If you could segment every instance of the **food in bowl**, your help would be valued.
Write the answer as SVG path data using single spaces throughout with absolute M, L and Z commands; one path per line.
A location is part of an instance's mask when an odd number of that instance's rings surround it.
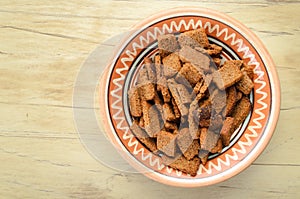
M 179 33 L 163 34 L 157 38 L 158 50 L 156 54 L 144 58 L 143 65 L 138 72 L 136 82 L 128 91 L 129 108 L 132 119 L 131 131 L 144 146 L 160 158 L 165 165 L 196 177 L 200 164 L 206 165 L 209 155 L 220 153 L 230 144 L 231 137 L 248 116 L 252 109 L 252 105 L 249 96 L 254 87 L 253 78 L 254 72 L 252 67 L 248 65 L 242 60 L 224 60 L 221 55 L 223 48 L 210 42 L 204 28 L 193 29 Z
M 101 78 L 100 86 L 101 100 L 101 113 L 106 134 L 116 149 L 121 155 L 135 170 L 156 181 L 173 186 L 190 187 L 195 187 L 211 185 L 228 179 L 236 175 L 248 167 L 263 151 L 272 137 L 278 119 L 280 107 L 280 86 L 274 62 L 263 44 L 254 33 L 241 23 L 225 14 L 205 8 L 180 8 L 164 11 L 143 20 L 133 27 L 128 35 L 116 46 L 116 50 Z M 140 131 L 141 136 L 136 136 L 131 129 L 143 124 L 143 120 L 135 120 L 129 109 L 128 91 L 135 86 L 142 68 L 145 64 L 144 58 L 149 58 L 154 64 L 161 59 L 157 59 L 156 55 L 160 55 L 158 48 L 158 39 L 161 35 L 174 34 L 178 38 L 179 33 L 195 30 L 203 27 L 210 43 L 222 47 L 221 60 L 213 59 L 217 66 L 228 60 L 243 60 L 243 64 L 250 67 L 244 71 L 249 71 L 248 75 L 253 81 L 254 86 L 249 96 L 251 104 L 251 112 L 231 137 L 229 145 L 222 148 L 222 153 L 210 153 L 207 160 L 206 164 L 200 164 L 195 177 L 166 165 L 161 157 L 163 153 L 157 150 L 157 143 L 144 131 Z M 167 88 L 156 83 L 156 90 L 162 89 L 160 99 L 169 100 L 169 105 L 173 109 L 175 117 L 180 117 L 179 106 L 177 109 L 175 101 Z M 241 92 L 236 92 L 232 89 L 224 89 L 228 91 L 225 96 L 235 96 L 238 100 L 243 96 Z M 167 128 L 175 128 L 172 122 L 165 122 Z M 235 102 L 234 97 L 227 97 L 232 106 Z M 150 107 L 148 117 L 152 118 L 154 112 Z M 179 165 L 185 168 L 184 164 Z

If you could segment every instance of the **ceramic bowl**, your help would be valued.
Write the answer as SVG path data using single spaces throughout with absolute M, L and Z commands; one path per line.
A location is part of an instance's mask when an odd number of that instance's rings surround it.
M 101 79 L 101 84 L 103 95 L 101 102 L 106 132 L 111 141 L 125 159 L 136 169 L 148 177 L 162 183 L 175 186 L 188 187 L 194 187 L 214 184 L 225 180 L 239 173 L 250 165 L 262 152 L 267 145 L 275 129 L 280 110 L 280 87 L 275 66 L 269 54 L 259 38 L 244 25 L 236 20 L 222 13 L 204 8 L 180 8 L 165 11 L 144 20 L 133 27 L 125 39 L 119 44 L 113 57 Z M 211 42 L 220 45 L 227 52 L 222 56 L 228 59 L 243 59 L 249 65 L 254 67 L 254 88 L 250 96 L 253 106 L 251 113 L 231 138 L 230 145 L 217 155 L 211 156 L 205 166 L 201 165 L 196 176 L 192 177 L 179 171 L 163 165 L 158 157 L 149 152 L 134 136 L 129 128 L 131 121 L 127 99 L 127 92 L 130 87 L 138 69 L 141 65 L 142 61 L 145 56 L 151 57 L 157 50 L 157 37 L 162 34 L 185 31 L 199 28 L 203 26 Z

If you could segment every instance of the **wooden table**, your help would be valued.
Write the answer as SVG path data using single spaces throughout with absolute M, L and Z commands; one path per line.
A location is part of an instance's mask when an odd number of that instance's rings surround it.
M 155 1 L 117 0 L 113 1 L 93 0 L 78 1 L 46 0 L 41 1 L 25 0 L 1 0 L 0 5 L 0 161 L 0 198 L 174 198 L 296 198 L 300 196 L 300 156 L 296 154 L 300 149 L 299 139 L 300 123 L 300 69 L 299 64 L 300 42 L 300 1 L 273 0 L 239 1 L 227 0 L 205 1 Z M 73 116 L 73 110 L 80 107 L 72 107 L 72 96 L 77 74 L 84 61 L 100 43 L 121 32 L 125 32 L 134 24 L 144 18 L 165 9 L 184 5 L 206 7 L 224 12 L 242 22 L 256 33 L 266 46 L 275 61 L 281 83 L 282 95 L 282 102 L 280 116 L 276 131 L 270 143 L 264 152 L 247 170 L 225 182 L 208 187 L 187 189 L 166 186 L 153 181 L 140 174 L 131 174 L 113 170 L 99 163 L 84 148 L 76 131 Z

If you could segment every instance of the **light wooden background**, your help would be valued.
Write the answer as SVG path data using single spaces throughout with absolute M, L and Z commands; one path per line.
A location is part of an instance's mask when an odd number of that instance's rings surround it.
M 300 61 L 299 57 L 300 51 L 300 1 L 269 0 L 215 1 L 184 1 L 180 0 L 160 1 L 117 0 L 113 1 L 93 0 L 78 1 L 74 0 L 0 0 L 0 198 L 116 198 L 237 198 L 300 198 L 300 121 Z M 249 168 L 237 176 L 217 185 L 207 187 L 187 189 L 171 187 L 157 183 L 139 174 L 127 174 L 113 170 L 102 165 L 87 152 L 80 142 L 73 120 L 72 93 L 77 74 L 83 62 L 98 44 L 119 33 L 126 31 L 138 21 L 162 10 L 185 5 L 206 7 L 224 12 L 242 22 L 256 33 L 266 46 L 275 61 L 281 82 L 282 98 L 280 117 L 275 134 L 265 151 Z

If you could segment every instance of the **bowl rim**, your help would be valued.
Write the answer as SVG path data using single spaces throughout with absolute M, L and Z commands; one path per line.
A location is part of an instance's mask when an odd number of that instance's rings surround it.
M 133 167 L 139 171 L 143 171 L 142 173 L 146 176 L 156 181 L 173 186 L 188 187 L 194 187 L 205 186 L 218 183 L 228 179 L 236 175 L 251 165 L 263 151 L 268 144 L 275 130 L 277 122 L 279 117 L 281 97 L 280 96 L 280 84 L 275 65 L 268 51 L 262 42 L 252 31 L 239 21 L 225 14 L 215 10 L 198 7 L 197 8 L 191 7 L 181 7 L 179 8 L 172 8 L 153 15 L 141 21 L 132 27 L 130 32 L 139 29 L 143 29 L 156 21 L 160 21 L 172 15 L 180 16 L 186 14 L 193 14 L 201 16 L 206 16 L 208 15 L 214 19 L 222 19 L 222 22 L 233 24 L 235 29 L 244 34 L 242 35 L 251 41 L 257 51 L 264 61 L 267 73 L 269 75 L 271 92 L 270 94 L 271 102 L 270 113 L 268 117 L 268 121 L 263 132 L 268 132 L 263 134 L 253 149 L 247 154 L 243 160 L 238 163 L 234 168 L 218 174 L 213 179 L 209 178 L 189 180 L 167 176 L 151 170 L 151 172 L 144 172 L 147 167 L 137 160 L 133 160 L 129 153 L 124 149 L 122 143 L 114 137 L 114 133 L 108 121 L 104 123 L 105 127 L 108 131 L 107 134 L 114 146 L 118 147 L 121 154 Z M 112 71 L 115 57 L 112 57 L 101 79 L 102 83 L 101 86 L 104 91 L 108 92 L 108 87 L 105 87 L 109 78 L 107 78 Z M 120 51 L 125 43 L 133 34 L 128 34 L 119 43 L 116 47 L 116 51 L 113 55 Z M 105 116 L 109 112 L 108 107 L 107 100 L 100 105 L 105 107 Z

